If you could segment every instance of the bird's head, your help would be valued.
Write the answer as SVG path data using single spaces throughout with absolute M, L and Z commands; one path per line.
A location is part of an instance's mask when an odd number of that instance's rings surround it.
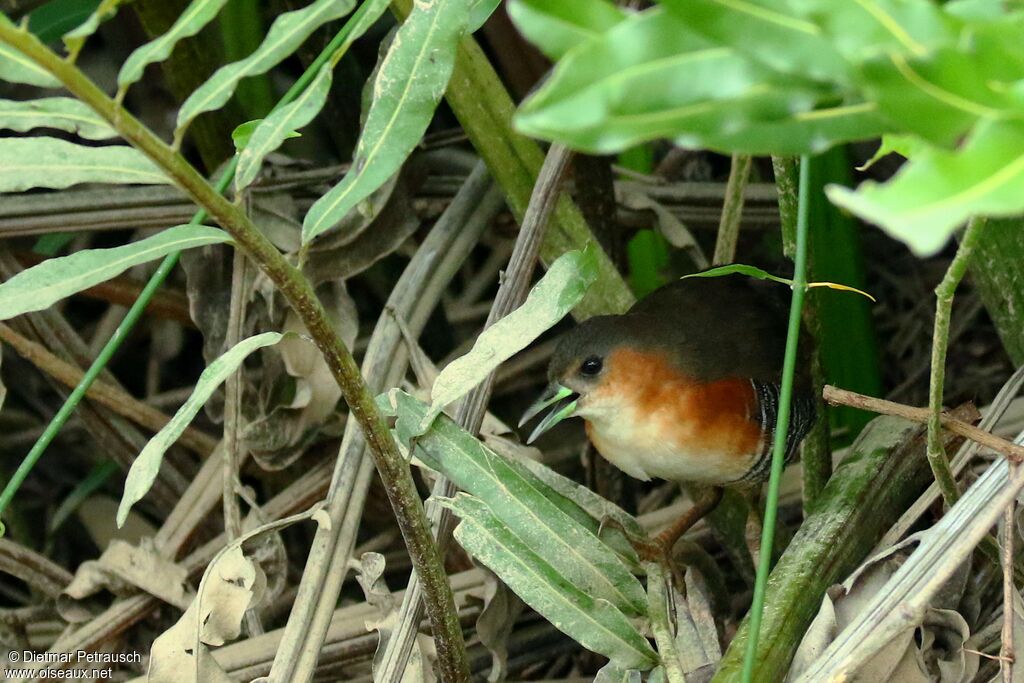
M 550 406 L 551 410 L 540 422 L 529 437 L 528 443 L 532 443 L 538 437 L 566 418 L 586 413 L 589 398 L 608 380 L 613 362 L 614 351 L 630 343 L 633 336 L 624 316 L 598 316 L 586 320 L 564 336 L 559 342 L 549 364 L 548 373 L 549 385 L 541 396 L 524 414 L 520 422 L 521 426 Z

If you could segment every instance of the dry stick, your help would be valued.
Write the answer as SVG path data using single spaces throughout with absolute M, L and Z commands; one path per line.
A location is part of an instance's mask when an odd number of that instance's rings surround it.
M 1014 583 L 1014 542 L 1016 534 L 1015 513 L 1015 497 L 1007 505 L 1004 515 L 1004 538 L 1002 551 L 1003 587 L 1003 602 L 1004 618 L 1001 637 L 1000 667 L 1004 683 L 1013 683 L 1013 669 L 1015 661 L 1014 638 L 1014 621 L 1015 617 L 1014 600 L 1016 589 Z M 1012 462 L 1009 466 L 1009 478 L 1012 482 L 1016 477 L 1019 465 Z
M 928 424 L 934 415 L 930 409 L 914 407 L 868 396 L 828 385 L 823 388 L 823 397 L 831 404 L 848 406 L 886 415 L 899 417 L 922 424 Z M 1004 456 L 1012 463 L 1018 464 L 1024 460 L 1024 448 L 989 432 L 952 417 L 946 412 L 939 413 L 940 426 L 954 433 L 969 439 Z
M 724 201 L 713 258 L 713 265 L 719 265 L 734 262 L 744 203 L 744 194 L 749 177 L 752 161 L 751 155 L 735 154 L 732 157 L 730 173 L 727 182 Z
M 222 493 L 224 521 L 226 536 L 230 542 L 241 534 L 241 511 L 236 489 L 239 468 L 242 463 L 242 454 L 238 453 L 241 413 L 240 404 L 241 400 L 243 367 L 239 367 L 226 379 L 223 430 L 223 464 Z M 234 251 L 233 258 L 230 305 L 225 340 L 225 348 L 233 348 L 241 339 L 245 307 L 245 277 L 247 258 L 240 251 Z
M 102 380 L 96 380 L 87 392 L 86 396 L 123 417 L 154 432 L 158 431 L 171 420 L 167 415 Z M 53 354 L 42 345 L 23 336 L 5 324 L 0 324 L 0 338 L 25 359 L 65 386 L 75 387 L 81 380 L 84 371 Z M 208 456 L 217 447 L 216 439 L 191 426 L 185 429 L 180 438 L 180 443 L 202 456 Z
M 952 506 L 959 498 L 960 494 L 942 443 L 941 432 L 945 368 L 952 303 L 956 288 L 966 272 L 972 253 L 986 225 L 986 219 L 982 217 L 970 220 L 958 249 L 941 282 L 935 289 L 936 301 L 936 311 L 933 331 L 929 396 L 929 411 L 927 443 L 927 459 L 947 505 Z
M 362 428 L 413 563 L 424 579 L 424 595 L 437 646 L 439 672 L 443 681 L 467 680 L 469 676 L 467 656 L 450 586 L 407 463 L 402 458 L 349 350 L 334 330 L 323 306 L 310 283 L 253 224 L 240 209 L 218 193 L 191 164 L 103 92 L 76 67 L 66 62 L 31 34 L 0 20 L 0 40 L 34 62 L 59 80 L 74 95 L 107 121 L 125 140 L 148 157 L 232 236 L 237 247 L 246 252 L 281 292 L 302 321 L 322 354 L 350 409 L 352 416 Z
M 562 145 L 554 144 L 549 149 L 539 174 L 505 273 L 484 328 L 489 327 L 519 306 L 526 297 L 548 221 L 560 194 L 560 190 L 572 153 Z M 378 683 L 398 683 L 403 678 L 416 636 L 423 609 L 419 576 L 414 572 L 409 581 L 398 618 L 398 625 L 389 640 L 383 656 L 378 664 L 375 679 Z M 491 371 L 483 382 L 476 387 L 459 403 L 455 422 L 474 435 L 479 431 L 494 384 L 495 373 Z M 453 526 L 451 511 L 436 504 L 429 503 L 428 513 L 436 531 L 438 545 L 443 549 L 449 542 Z M 439 477 L 432 490 L 432 497 L 452 497 L 456 491 L 455 486 L 444 477 Z

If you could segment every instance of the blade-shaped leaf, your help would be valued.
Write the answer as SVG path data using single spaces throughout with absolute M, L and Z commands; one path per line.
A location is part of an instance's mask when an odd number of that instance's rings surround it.
M 849 67 L 832 44 L 832 39 L 816 24 L 800 16 L 784 3 L 773 0 L 660 0 L 660 4 L 680 18 L 692 30 L 701 33 L 716 45 L 730 47 L 777 71 L 802 79 L 809 78 L 826 82 L 847 82 L 849 78 Z
M 278 343 L 285 335 L 275 332 L 267 332 L 243 340 L 216 359 L 202 372 L 193 393 L 169 421 L 147 444 L 133 463 L 126 478 L 124 491 L 117 513 L 118 528 L 123 524 L 132 506 L 144 497 L 154 482 L 165 452 L 174 443 L 212 394 L 240 365 L 249 354 L 258 349 Z
M 62 189 L 79 183 L 90 182 L 117 184 L 170 184 L 170 180 L 158 167 L 139 151 L 127 146 L 88 147 L 49 137 L 0 139 L 0 192 L 18 192 L 33 188 Z
M 74 58 L 78 54 L 88 38 L 92 36 L 98 29 L 100 24 L 114 16 L 119 6 L 132 0 L 102 0 L 86 21 L 64 35 L 62 39 L 69 54 Z
M 55 97 L 24 101 L 0 100 L 0 128 L 19 132 L 23 132 L 38 128 L 52 128 L 65 131 L 87 139 L 99 140 L 117 137 L 117 133 L 87 105 L 73 98 Z
M 827 188 L 828 197 L 835 203 L 880 226 L 922 256 L 933 254 L 945 244 L 956 228 L 973 215 L 1012 215 L 1024 212 L 1024 122 L 990 122 L 980 124 L 961 149 L 953 152 L 933 147 L 920 149 L 886 185 L 866 181 L 855 191 L 837 186 Z
M 509 16 L 526 38 L 553 60 L 559 59 L 571 49 L 602 34 L 627 17 L 626 13 L 607 0 L 515 0 L 508 5 Z
M 413 437 L 411 433 L 427 407 L 410 395 L 395 391 L 390 397 L 396 404 L 398 437 L 405 445 L 415 438 L 413 454 L 430 467 L 441 471 L 460 488 L 484 500 L 501 522 L 526 543 L 548 564 L 574 585 L 593 597 L 606 600 L 628 615 L 644 613 L 646 600 L 642 587 L 626 565 L 594 532 L 594 519 L 582 524 L 562 506 L 556 505 L 551 491 L 518 463 L 498 456 L 447 418 L 437 420 L 433 428 L 424 435 Z
M 261 121 L 257 122 L 246 140 L 236 139 L 236 144 L 244 142 L 239 158 L 235 178 L 235 191 L 239 192 L 250 185 L 258 175 L 266 155 L 277 149 L 287 139 L 294 136 L 297 130 L 309 124 L 323 108 L 332 83 L 333 64 L 327 62 L 321 68 L 316 77 L 294 101 L 280 108 Z
M 531 545 L 516 536 L 495 517 L 491 509 L 478 499 L 464 494 L 458 494 L 455 498 L 441 501 L 462 519 L 454 534 L 461 546 L 491 569 L 525 602 L 559 629 L 590 650 L 604 655 L 623 668 L 649 669 L 657 664 L 657 656 L 647 641 L 622 613 L 606 601 L 594 598 L 581 590 L 538 556 Z
M 149 238 L 116 248 L 83 250 L 64 257 L 49 259 L 20 273 L 0 284 L 0 320 L 5 320 L 23 313 L 44 309 L 63 298 L 110 279 L 136 265 L 160 258 L 172 252 L 205 245 L 228 242 L 231 236 L 219 229 L 196 225 L 184 225 L 165 229 Z
M 200 114 L 220 108 L 228 101 L 242 79 L 265 73 L 295 52 L 312 33 L 323 24 L 348 14 L 355 6 L 357 0 L 317 0 L 304 8 L 281 14 L 277 16 L 259 47 L 247 58 L 222 67 L 188 97 L 179 110 L 177 117 L 175 137 L 179 138 L 184 130 Z
M 7 44 L 0 43 L 0 79 L 13 83 L 20 83 L 45 88 L 56 88 L 61 87 L 60 81 L 30 59 Z
M 516 117 L 516 125 L 523 133 L 560 141 L 598 154 L 618 151 L 641 142 L 663 137 L 673 138 L 687 146 L 699 146 L 704 137 L 732 133 L 751 120 L 776 120 L 813 107 L 820 93 L 804 85 L 775 83 L 776 75 L 750 61 L 732 48 L 713 45 L 690 29 L 681 19 L 659 7 L 626 18 L 599 37 L 573 50 L 560 61 L 548 82 L 522 105 Z
M 364 4 L 348 21 L 346 38 L 315 78 L 295 100 L 274 112 L 257 124 L 249 136 L 240 155 L 235 180 L 236 193 L 253 183 L 266 156 L 275 150 L 297 130 L 308 124 L 322 109 L 331 86 L 333 68 L 356 40 L 377 21 L 388 5 L 387 0 L 365 0 Z
M 123 94 L 129 86 L 141 78 L 146 67 L 151 64 L 162 61 L 169 56 L 178 42 L 183 39 L 195 35 L 214 19 L 228 0 L 193 0 L 167 32 L 133 51 L 124 63 L 118 75 L 119 94 Z
M 435 0 L 430 3 L 415 3 L 412 11 L 399 30 L 380 66 L 373 88 L 373 97 L 354 157 L 352 168 L 340 182 L 312 206 L 304 219 L 303 242 L 307 243 L 335 225 L 351 210 L 395 173 L 418 143 L 429 123 L 451 76 L 457 45 L 465 32 L 473 4 L 472 0 Z
M 525 347 L 560 320 L 580 302 L 597 275 L 597 259 L 595 250 L 587 249 L 581 251 L 570 251 L 559 257 L 529 294 L 524 304 L 482 332 L 469 352 L 448 364 L 437 377 L 431 391 L 431 409 L 421 425 L 421 430 L 425 431 L 433 419 L 449 404 L 467 393 L 500 364 Z

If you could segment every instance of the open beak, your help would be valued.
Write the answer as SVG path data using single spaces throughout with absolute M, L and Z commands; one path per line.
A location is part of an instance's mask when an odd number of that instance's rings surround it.
M 550 406 L 554 406 L 550 412 L 545 416 L 533 431 L 527 440 L 527 444 L 532 443 L 541 435 L 566 418 L 571 416 L 575 411 L 579 395 L 556 382 L 552 382 L 541 396 L 524 414 L 519 423 L 520 427 Z

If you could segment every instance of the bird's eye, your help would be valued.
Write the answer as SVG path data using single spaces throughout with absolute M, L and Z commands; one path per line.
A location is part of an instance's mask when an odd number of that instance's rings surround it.
M 597 375 L 601 370 L 603 366 L 602 360 L 598 357 L 592 356 L 583 361 L 580 368 L 581 374 L 590 376 Z

